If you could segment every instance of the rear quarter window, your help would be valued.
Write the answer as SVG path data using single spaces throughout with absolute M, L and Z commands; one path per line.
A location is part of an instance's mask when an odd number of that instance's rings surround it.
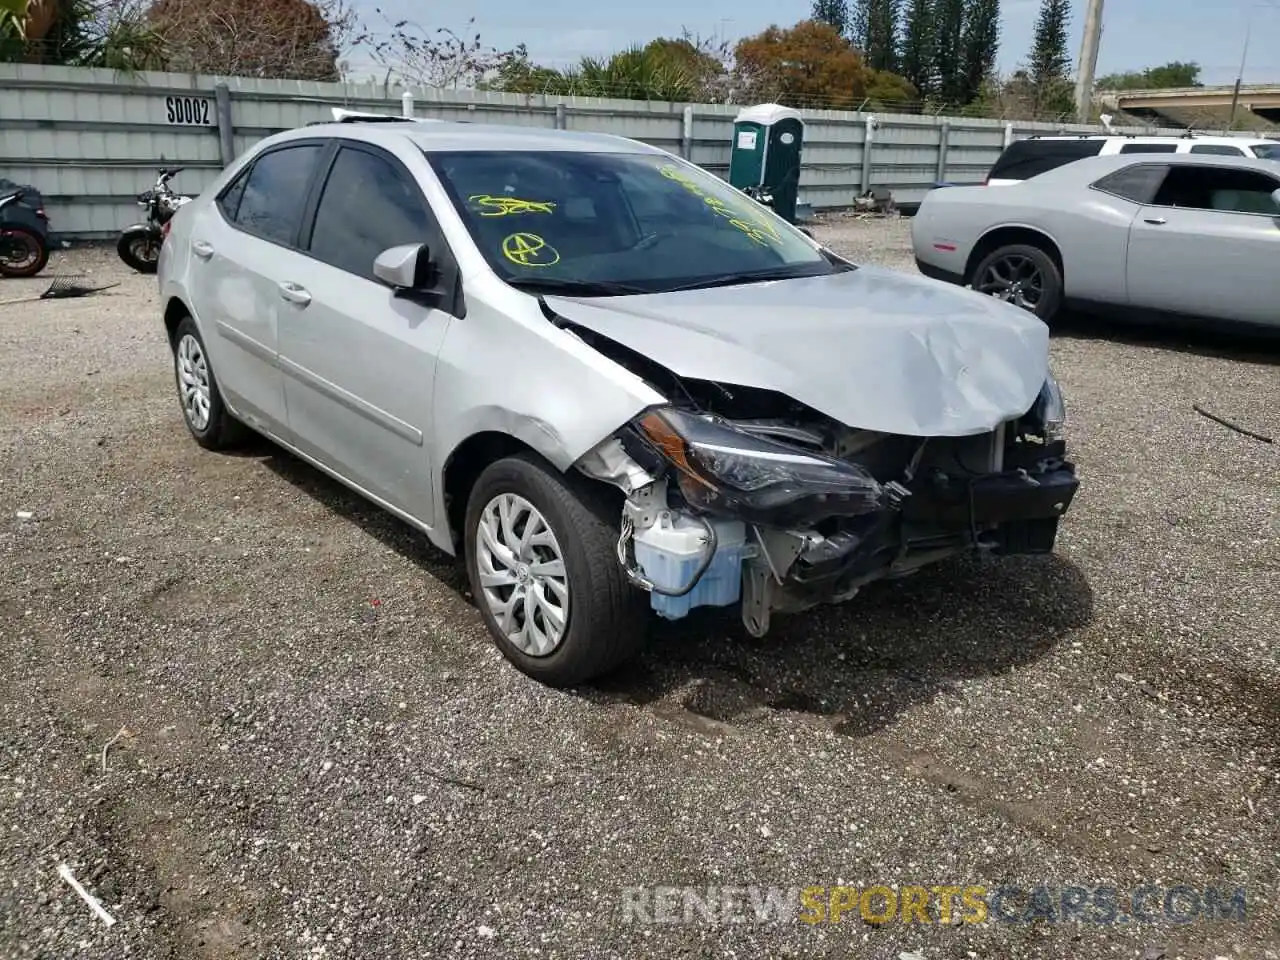
M 1136 163 L 1101 178 L 1092 185 L 1094 189 L 1140 204 L 1147 204 L 1151 202 L 1163 181 L 1168 169 L 1167 165 L 1158 163 Z
M 1103 140 L 1065 140 L 1057 141 L 1029 139 L 1015 142 L 1007 148 L 990 171 L 989 178 L 996 179 L 1025 180 L 1079 159 L 1098 155 L 1102 148 Z
M 1234 156 L 1240 156 L 1245 155 L 1244 150 L 1238 147 L 1224 144 L 1197 144 L 1192 146 L 1189 152 L 1193 154 L 1204 154 Z

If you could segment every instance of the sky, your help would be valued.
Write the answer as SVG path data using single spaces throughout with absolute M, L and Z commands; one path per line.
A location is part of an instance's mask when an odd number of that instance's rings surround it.
M 679 36 L 683 27 L 701 36 L 719 36 L 732 41 L 757 33 L 773 23 L 786 26 L 810 15 L 810 0 L 674 0 L 453 0 L 447 4 L 425 4 L 420 0 L 354 0 L 370 29 L 385 28 L 385 20 L 373 10 L 379 6 L 389 18 L 412 18 L 429 29 L 444 25 L 461 32 L 471 16 L 484 44 L 504 50 L 524 41 L 533 60 L 552 66 L 568 66 L 584 56 L 598 56 L 660 36 Z M 1201 63 L 1204 83 L 1233 83 L 1239 69 L 1248 27 L 1251 35 L 1244 82 L 1280 82 L 1280 0 L 1221 0 L 1215 14 L 1206 0 L 1105 0 L 1098 75 L 1181 60 Z M 1015 69 L 1027 56 L 1040 0 L 1004 0 L 999 68 L 1003 73 Z M 1077 56 L 1082 33 L 1085 0 L 1075 0 L 1070 52 Z M 353 56 L 350 64 L 359 75 L 362 58 Z

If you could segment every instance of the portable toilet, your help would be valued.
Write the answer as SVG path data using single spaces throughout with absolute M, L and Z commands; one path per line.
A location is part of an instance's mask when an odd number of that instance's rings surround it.
M 744 108 L 735 118 L 729 181 L 737 189 L 762 188 L 772 194 L 774 210 L 789 222 L 795 223 L 804 125 L 799 111 L 776 104 L 764 104 Z

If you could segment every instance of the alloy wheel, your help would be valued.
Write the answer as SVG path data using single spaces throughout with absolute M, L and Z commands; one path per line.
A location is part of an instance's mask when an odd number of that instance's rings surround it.
M 1019 254 L 1010 254 L 994 261 L 987 267 L 975 288 L 979 292 L 984 293 L 1015 305 L 1033 313 L 1040 304 L 1044 295 L 1044 276 L 1032 258 Z
M 563 554 L 554 533 L 544 517 L 529 501 L 514 493 L 502 493 L 491 499 L 482 511 L 475 535 L 475 553 L 482 598 L 504 636 L 519 650 L 529 656 L 542 657 L 553 653 L 563 640 L 568 625 L 570 591 Z

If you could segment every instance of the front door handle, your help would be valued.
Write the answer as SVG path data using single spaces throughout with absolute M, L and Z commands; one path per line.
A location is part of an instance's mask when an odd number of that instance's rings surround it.
M 203 259 L 208 259 L 214 254 L 214 249 L 212 245 L 207 242 L 200 240 L 194 240 L 191 245 L 194 253 Z
M 311 301 L 312 297 L 306 289 L 295 283 L 287 282 L 283 282 L 278 285 L 279 296 L 285 300 L 303 307 L 307 306 Z
M 1144 222 L 1151 225 L 1163 225 L 1167 224 L 1167 220 L 1164 218 L 1144 218 Z

